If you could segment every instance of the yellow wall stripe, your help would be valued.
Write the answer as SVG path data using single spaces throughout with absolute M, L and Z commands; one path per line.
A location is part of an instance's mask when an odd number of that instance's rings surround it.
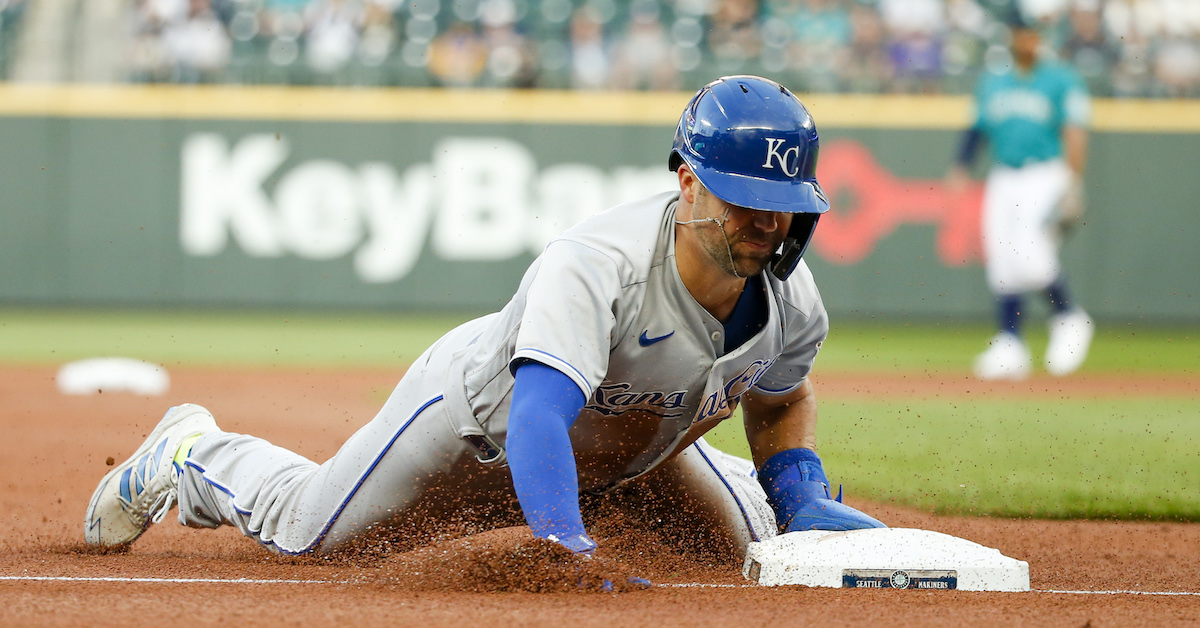
M 0 83 L 0 117 L 66 117 L 132 119 L 202 119 L 383 122 L 454 122 L 609 125 L 637 124 L 673 125 L 691 94 L 679 92 L 605 92 L 534 90 L 523 91 L 259 86 L 89 85 L 37 85 Z M 968 97 L 940 96 L 801 94 L 821 128 L 881 128 L 960 129 L 967 123 Z M 1094 129 L 1100 131 L 1160 133 L 1200 133 L 1200 100 L 1098 100 L 1095 104 Z

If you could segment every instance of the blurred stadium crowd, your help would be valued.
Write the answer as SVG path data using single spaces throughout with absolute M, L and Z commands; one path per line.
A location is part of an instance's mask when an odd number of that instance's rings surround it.
M 1009 64 L 1007 16 L 1018 9 L 1046 25 L 1048 49 L 1074 64 L 1089 83 L 1094 95 L 1120 97 L 1200 97 L 1200 0 L 119 0 L 124 31 L 113 38 L 121 45 L 119 80 L 136 82 L 416 86 L 670 90 L 696 88 L 717 75 L 751 72 L 775 78 L 797 91 L 885 93 L 962 93 L 970 91 L 980 70 Z M 0 76 L 10 75 L 25 10 L 42 0 L 0 0 Z

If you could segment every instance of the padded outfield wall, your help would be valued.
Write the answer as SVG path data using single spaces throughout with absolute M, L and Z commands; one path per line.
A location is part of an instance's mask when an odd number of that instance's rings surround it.
M 493 309 L 508 299 L 528 264 L 556 232 L 605 206 L 675 186 L 665 164 L 674 124 L 689 94 L 452 91 L 197 87 L 0 87 L 0 304 L 160 307 L 193 306 L 413 309 L 448 308 Z M 956 196 L 941 184 L 969 103 L 960 97 L 867 97 L 802 95 L 817 120 L 823 145 L 818 174 L 833 203 L 807 256 L 832 313 L 845 316 L 927 319 L 986 319 L 992 311 L 979 260 L 979 186 Z M 1181 101 L 1099 101 L 1087 175 L 1088 215 L 1064 249 L 1075 291 L 1097 319 L 1153 323 L 1200 323 L 1200 103 Z

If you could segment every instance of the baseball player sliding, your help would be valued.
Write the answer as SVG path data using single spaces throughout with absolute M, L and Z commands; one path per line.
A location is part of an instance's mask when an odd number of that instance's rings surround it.
M 975 360 L 974 371 L 982 379 L 1024 379 L 1031 372 L 1031 355 L 1020 335 L 1025 293 L 1043 291 L 1053 310 L 1044 365 L 1051 374 L 1061 376 L 1074 372 L 1084 363 L 1094 331 L 1090 317 L 1070 299 L 1057 254 L 1064 231 L 1079 221 L 1084 208 L 1082 184 L 1087 154 L 1087 126 L 1090 115 L 1089 99 L 1081 80 L 1069 67 L 1039 58 L 1040 36 L 1036 26 L 1017 17 L 1012 25 L 1012 50 L 1015 67 L 1006 72 L 982 76 L 975 95 L 976 121 L 964 134 L 956 162 L 948 176 L 951 187 L 963 188 L 983 138 L 990 141 L 996 163 L 988 175 L 983 204 L 983 240 L 988 286 L 997 299 L 999 328 L 988 349 Z
M 289 555 L 331 552 L 418 520 L 424 526 L 484 513 L 522 514 L 533 534 L 589 556 L 597 549 L 581 518 L 580 493 L 603 494 L 628 483 L 645 483 L 670 504 L 663 515 L 687 518 L 687 529 L 724 539 L 733 551 L 783 531 L 883 527 L 880 522 L 833 499 L 816 447 L 817 405 L 808 375 L 829 327 L 825 309 L 802 255 L 828 203 L 815 177 L 819 135 L 807 110 L 793 94 L 772 80 L 736 75 L 711 82 L 692 98 L 679 121 L 669 162 L 680 189 L 612 208 L 564 232 L 532 263 L 512 300 L 501 311 L 464 324 L 437 341 L 409 369 L 375 418 L 354 435 L 323 465 L 252 436 L 221 431 L 208 411 L 192 403 L 171 408 L 139 449 L 102 479 L 86 510 L 86 542 L 104 547 L 130 544 L 179 502 L 179 522 L 196 528 L 232 525 L 271 551 Z M 708 445 L 701 436 L 741 406 L 754 463 L 725 454 Z

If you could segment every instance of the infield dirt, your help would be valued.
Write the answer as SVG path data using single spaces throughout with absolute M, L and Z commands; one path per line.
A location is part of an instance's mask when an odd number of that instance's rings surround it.
M 332 455 L 343 440 L 376 412 L 401 370 L 172 369 L 172 391 L 161 399 L 116 393 L 74 398 L 56 391 L 53 368 L 0 368 L 0 467 L 4 488 L 0 498 L 0 625 L 370 625 L 461 626 L 465 625 L 704 626 L 879 625 L 1163 626 L 1200 624 L 1200 524 L 1024 520 L 935 516 L 895 506 L 847 500 L 893 526 L 929 529 L 967 538 L 1029 563 L 1033 592 L 1019 594 L 747 587 L 737 564 L 665 546 L 654 530 L 607 519 L 594 525 L 608 561 L 580 567 L 517 527 L 439 540 L 418 549 L 338 560 L 280 558 L 267 553 L 232 529 L 190 530 L 169 521 L 152 527 L 128 553 L 93 553 L 83 547 L 81 524 L 88 497 L 107 468 L 107 459 L 123 460 L 135 449 L 168 406 L 187 400 L 211 408 L 223 429 L 259 435 L 319 461 Z M 892 389 L 936 394 L 1059 395 L 1103 391 L 1107 394 L 1198 393 L 1196 381 L 1075 378 L 993 386 L 960 379 L 930 377 L 862 380 L 827 376 L 818 380 L 822 396 L 886 394 Z M 560 586 L 564 573 L 581 573 L 591 579 L 637 574 L 661 586 L 615 594 Z M 257 582 L 173 582 L 169 580 L 244 579 Z

